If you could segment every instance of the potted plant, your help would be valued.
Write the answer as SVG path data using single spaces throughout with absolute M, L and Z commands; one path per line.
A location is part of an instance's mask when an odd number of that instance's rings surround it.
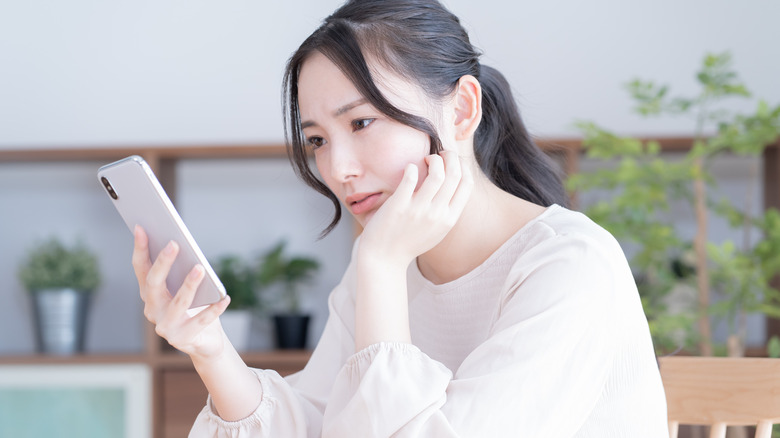
M 91 297 L 101 281 L 97 256 L 81 243 L 68 247 L 56 238 L 50 239 L 32 248 L 26 260 L 20 267 L 19 276 L 22 284 L 30 294 L 33 306 L 36 347 L 39 352 L 66 355 L 84 351 L 84 345 L 87 317 Z
M 674 161 L 660 159 L 660 143 L 618 136 L 592 123 L 581 123 L 585 153 L 591 158 L 611 161 L 616 166 L 611 169 L 574 175 L 568 181 L 569 189 L 584 191 L 595 189 L 611 191 L 612 199 L 593 204 L 586 213 L 616 236 L 635 245 L 637 251 L 631 266 L 641 271 L 647 281 L 638 284 L 656 342 L 686 326 L 689 330 L 687 340 L 696 340 L 681 346 L 697 350 L 702 355 L 713 355 L 710 322 L 711 317 L 721 318 L 729 324 L 728 355 L 744 356 L 745 318 L 746 313 L 758 312 L 774 318 L 780 317 L 780 292 L 770 283 L 780 272 L 780 212 L 771 208 L 758 217 L 751 216 L 754 200 L 748 191 L 741 201 L 743 206 L 713 197 L 712 158 L 722 154 L 759 157 L 768 145 L 777 142 L 780 135 L 780 105 L 772 106 L 760 100 L 754 113 L 745 115 L 731 113 L 726 99 L 749 97 L 749 93 L 732 69 L 730 54 L 708 54 L 696 76 L 701 86 L 699 94 L 688 97 L 670 97 L 669 88 L 645 81 L 636 80 L 627 85 L 636 105 L 636 110 L 643 116 L 666 115 L 692 116 L 695 124 L 694 144 L 683 157 Z M 696 224 L 695 237 L 685 239 L 676 232 L 673 219 L 661 217 L 673 201 L 689 202 Z M 695 296 L 685 320 L 673 319 L 667 310 L 668 296 L 685 283 Z M 712 214 L 724 217 L 732 227 L 742 230 L 743 240 L 716 242 L 710 240 L 707 225 Z M 674 261 L 685 260 L 688 268 L 682 272 Z M 712 293 L 720 294 L 720 300 L 714 304 L 709 301 Z M 759 170 L 754 168 L 752 176 L 755 180 Z M 693 317 L 697 319 L 697 325 L 689 324 Z
M 312 258 L 299 256 L 291 257 L 285 254 L 286 241 L 282 241 L 261 257 L 258 273 L 258 278 L 261 286 L 269 289 L 276 288 L 276 294 L 280 295 L 281 307 L 273 316 L 276 338 L 276 347 L 282 349 L 303 349 L 306 345 L 310 315 L 302 312 L 301 306 L 300 287 L 306 282 L 312 279 L 314 275 L 320 267 L 319 262 Z
M 249 340 L 254 313 L 260 308 L 260 302 L 256 293 L 256 275 L 253 269 L 239 257 L 234 255 L 220 257 L 215 264 L 215 270 L 231 299 L 229 306 L 220 318 L 223 329 L 233 345 L 239 351 L 245 351 L 249 349 Z

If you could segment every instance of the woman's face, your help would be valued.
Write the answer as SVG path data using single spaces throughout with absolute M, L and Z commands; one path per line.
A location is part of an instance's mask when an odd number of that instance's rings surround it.
M 368 103 L 344 74 L 324 55 L 315 52 L 302 66 L 298 81 L 298 96 L 302 127 L 308 146 L 313 150 L 317 168 L 324 182 L 363 227 L 376 211 L 395 190 L 402 178 L 405 166 L 410 163 L 418 166 L 420 184 L 428 174 L 424 157 L 429 154 L 430 142 L 428 135 L 387 117 Z M 409 84 L 382 70 L 374 70 L 381 76 L 376 85 L 391 103 L 401 110 L 430 119 L 429 115 L 424 113 L 424 99 L 418 87 Z

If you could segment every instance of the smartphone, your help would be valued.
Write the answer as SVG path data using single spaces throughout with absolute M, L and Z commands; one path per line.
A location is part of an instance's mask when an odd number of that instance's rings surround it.
M 226 294 L 224 287 L 200 249 L 150 167 L 141 156 L 134 155 L 100 167 L 97 176 L 106 193 L 132 233 L 136 225 L 141 225 L 148 235 L 151 260 L 155 260 L 163 248 L 173 239 L 180 247 L 179 253 L 167 277 L 167 288 L 173 295 L 179 289 L 187 275 L 196 264 L 201 264 L 205 270 L 205 275 L 196 292 L 191 308 L 207 305 L 221 300 Z

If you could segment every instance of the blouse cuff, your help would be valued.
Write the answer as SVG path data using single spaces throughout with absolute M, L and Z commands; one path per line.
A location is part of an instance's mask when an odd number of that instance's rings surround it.
M 209 393 L 204 410 L 208 421 L 217 425 L 219 429 L 233 430 L 250 428 L 262 425 L 262 418 L 268 418 L 268 412 L 273 408 L 274 400 L 270 393 L 270 382 L 263 370 L 250 368 L 257 378 L 260 383 L 262 391 L 261 401 L 255 410 L 248 416 L 240 420 L 234 421 L 227 421 L 221 418 L 216 412 L 211 395 Z
M 371 362 L 380 353 L 388 351 L 393 351 L 404 354 L 415 355 L 423 354 L 421 350 L 413 344 L 400 342 L 379 342 L 370 345 L 357 352 L 347 359 L 345 366 L 349 368 L 355 367 L 362 363 Z
M 360 436 L 395 436 L 406 424 L 424 422 L 446 402 L 446 393 L 452 374 L 445 366 L 431 358 L 414 345 L 400 342 L 381 342 L 368 346 L 349 357 L 338 376 L 325 413 L 323 435 L 329 437 Z

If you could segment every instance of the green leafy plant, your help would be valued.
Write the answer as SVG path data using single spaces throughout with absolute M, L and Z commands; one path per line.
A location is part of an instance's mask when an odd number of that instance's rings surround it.
M 94 291 L 100 283 L 101 279 L 97 257 L 81 242 L 69 248 L 56 238 L 50 239 L 33 247 L 30 251 L 26 260 L 19 269 L 19 277 L 24 287 L 31 292 L 47 289 L 63 289 L 68 288 L 88 292 Z
M 286 311 L 290 313 L 299 313 L 301 309 L 300 294 L 300 286 L 313 278 L 314 274 L 319 270 L 320 266 L 319 262 L 313 258 L 300 256 L 289 256 L 285 254 L 286 242 L 282 240 L 260 258 L 258 270 L 258 279 L 261 286 L 268 287 L 277 284 L 282 285 L 282 297 Z
M 770 338 L 767 344 L 767 352 L 768 357 L 773 358 L 780 358 L 780 337 L 775 335 Z
M 753 201 L 750 195 L 745 195 L 745 205 L 737 206 L 725 200 L 715 200 L 710 191 L 715 184 L 711 171 L 712 158 L 724 154 L 757 157 L 780 136 L 780 105 L 773 107 L 760 100 L 754 113 L 746 115 L 734 114 L 727 108 L 729 99 L 750 97 L 747 87 L 739 81 L 728 53 L 706 55 L 697 76 L 700 92 L 693 97 L 670 97 L 669 87 L 640 80 L 631 81 L 626 87 L 636 103 L 635 110 L 643 116 L 667 115 L 689 117 L 694 121 L 694 140 L 688 152 L 678 160 L 665 160 L 660 156 L 660 143 L 618 136 L 590 122 L 578 123 L 584 135 L 583 146 L 588 157 L 610 163 L 610 169 L 574 175 L 568 181 L 568 189 L 576 191 L 600 190 L 609 193 L 610 199 L 591 206 L 586 213 L 635 250 L 636 254 L 631 261 L 641 280 L 638 284 L 657 346 L 664 348 L 684 337 L 683 346 L 688 348 L 694 340 L 700 355 L 713 354 L 710 323 L 711 316 L 725 320 L 729 328 L 730 355 L 744 355 L 745 314 L 759 312 L 775 317 L 780 316 L 780 292 L 770 286 L 770 280 L 780 273 L 780 212 L 768 208 L 761 217 L 750 217 Z M 684 239 L 675 230 L 672 220 L 663 218 L 672 202 L 688 202 L 692 207 L 697 226 L 694 239 Z M 711 242 L 708 237 L 708 223 L 711 214 L 725 217 L 732 226 L 743 231 L 743 242 Z M 687 312 L 669 313 L 669 295 L 682 284 L 694 287 L 696 292 L 695 305 Z M 685 259 L 689 268 L 685 276 L 675 272 L 675 263 Z M 720 300 L 712 306 L 710 296 L 713 291 L 719 294 Z M 692 317 L 697 320 L 696 329 L 686 328 Z
M 261 303 L 257 294 L 257 275 L 253 268 L 246 263 L 240 257 L 233 255 L 227 255 L 218 259 L 215 264 L 215 271 L 220 279 L 231 299 L 228 310 L 254 309 L 258 309 Z

